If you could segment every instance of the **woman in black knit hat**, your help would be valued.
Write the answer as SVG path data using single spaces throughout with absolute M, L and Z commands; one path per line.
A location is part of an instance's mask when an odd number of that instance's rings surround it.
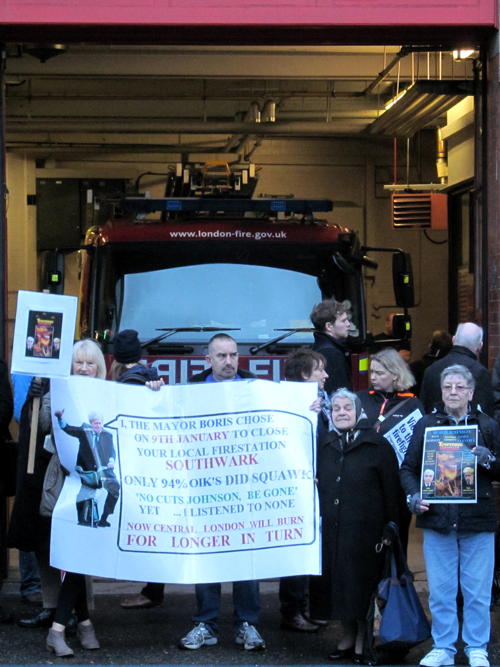
M 113 350 L 114 360 L 111 369 L 111 378 L 119 382 L 134 384 L 144 384 L 155 391 L 164 385 L 163 379 L 159 378 L 156 370 L 141 361 L 142 350 L 137 331 L 131 329 L 127 329 L 118 333 L 114 339 L 113 344 Z
M 118 333 L 114 339 L 113 344 L 114 359 L 111 369 L 111 378 L 119 382 L 134 384 L 143 384 L 154 390 L 160 389 L 164 384 L 163 379 L 159 379 L 156 369 L 150 367 L 145 362 L 141 362 L 142 350 L 137 331 L 128 328 Z M 121 602 L 121 607 L 127 609 L 155 607 L 163 602 L 164 584 L 151 582 L 145 585 L 141 592 L 126 599 Z

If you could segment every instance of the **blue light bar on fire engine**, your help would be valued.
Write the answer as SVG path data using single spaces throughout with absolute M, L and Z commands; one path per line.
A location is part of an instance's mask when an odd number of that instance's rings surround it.
M 263 198 L 254 199 L 236 198 L 203 198 L 199 197 L 173 198 L 155 198 L 129 197 L 120 201 L 120 206 L 123 210 L 138 213 L 148 213 L 156 211 L 173 211 L 218 213 L 223 212 L 235 213 L 256 212 L 268 213 L 272 214 L 278 212 L 302 214 L 317 212 L 327 212 L 333 210 L 333 202 L 327 199 Z

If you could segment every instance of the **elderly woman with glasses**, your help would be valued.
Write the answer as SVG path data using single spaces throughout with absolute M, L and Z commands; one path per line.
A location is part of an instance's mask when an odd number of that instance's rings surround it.
M 357 396 L 343 387 L 332 395 L 332 413 L 333 429 L 319 440 L 317 458 L 317 480 L 322 521 L 322 576 L 310 578 L 311 617 L 316 618 L 341 620 L 342 636 L 328 657 L 332 660 L 353 659 L 358 663 L 363 663 L 365 620 L 373 591 L 380 578 L 384 558 L 375 548 L 381 540 L 387 521 L 398 521 L 398 501 L 400 492 L 396 454 L 387 441 L 370 427 Z
M 500 433 L 497 423 L 485 414 L 470 407 L 476 385 L 472 373 L 464 366 L 456 364 L 445 368 L 440 375 L 443 408 L 425 416 L 416 426 L 400 472 L 410 510 L 417 515 L 416 525 L 423 529 L 423 545 L 429 590 L 429 605 L 432 616 L 433 649 L 419 662 L 423 667 L 439 667 L 454 664 L 459 627 L 457 608 L 457 596 L 459 583 L 463 599 L 462 637 L 470 667 L 489 667 L 487 648 L 490 635 L 490 604 L 494 562 L 494 543 L 496 526 L 495 503 L 492 480 L 500 478 L 500 465 L 498 461 Z M 440 502 L 432 503 L 421 495 L 421 475 L 425 438 L 430 436 L 428 429 L 434 427 L 459 427 L 474 425 L 477 429 L 477 444 L 470 446 L 470 451 L 477 459 L 477 501 L 465 503 L 460 487 L 460 460 L 470 468 L 470 454 L 455 458 L 449 471 L 442 471 L 447 461 L 438 459 L 440 453 L 436 453 L 436 495 Z

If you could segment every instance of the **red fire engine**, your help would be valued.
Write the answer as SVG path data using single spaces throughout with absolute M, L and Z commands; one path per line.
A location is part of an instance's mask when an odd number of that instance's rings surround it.
M 207 342 L 214 332 L 229 332 L 237 340 L 241 354 L 240 365 L 261 378 L 280 380 L 282 361 L 292 349 L 313 343 L 309 314 L 314 304 L 328 297 L 349 301 L 352 315 L 352 349 L 365 354 L 354 355 L 355 387 L 365 384 L 361 375 L 366 374 L 366 354 L 370 342 L 367 330 L 362 267 L 375 264 L 366 257 L 355 233 L 345 228 L 316 219 L 314 214 L 331 210 L 332 201 L 281 197 L 248 198 L 244 187 L 234 188 L 235 178 L 208 188 L 205 171 L 197 184 L 192 176 L 187 196 L 168 196 L 164 198 L 129 197 L 119 202 L 122 217 L 112 219 L 105 226 L 89 230 L 84 248 L 81 299 L 81 331 L 107 343 L 116 331 L 129 328 L 138 330 L 147 360 L 154 365 L 167 383 L 187 382 L 190 376 L 206 367 L 204 359 Z M 396 303 L 405 310 L 413 305 L 413 290 L 409 257 L 400 249 L 375 249 L 394 253 L 393 268 Z M 145 215 L 161 211 L 159 219 L 151 220 Z M 410 337 L 407 325 L 402 332 L 402 337 Z

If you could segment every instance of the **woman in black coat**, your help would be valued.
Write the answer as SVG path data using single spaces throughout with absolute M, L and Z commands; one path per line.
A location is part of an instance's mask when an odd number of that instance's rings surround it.
M 13 405 L 12 391 L 10 386 L 7 367 L 4 362 L 0 359 L 0 449 L 9 437 L 9 424 L 12 417 Z M 3 480 L 0 479 L 0 589 L 6 575 L 7 563 L 6 531 L 7 515 L 7 490 Z M 9 615 L 4 613 L 0 606 L 0 622 L 9 620 Z M 2 458 L 5 464 L 4 456 Z
M 415 424 L 422 418 L 424 411 L 422 403 L 410 390 L 416 381 L 408 365 L 395 348 L 387 347 L 370 356 L 369 372 L 371 388 L 357 392 L 369 423 L 381 435 L 385 437 L 394 449 L 400 466 L 404 458 Z M 407 508 L 405 494 L 401 488 L 400 499 L 400 516 L 399 533 L 402 545 L 406 553 L 408 543 L 411 514 Z
M 311 614 L 312 618 L 332 618 L 342 621 L 343 634 L 329 658 L 334 660 L 352 656 L 358 662 L 362 661 L 365 620 L 373 591 L 380 578 L 383 565 L 383 556 L 376 551 L 376 546 L 381 542 L 385 524 L 390 521 L 398 521 L 399 482 L 397 461 L 393 450 L 386 440 L 369 427 L 357 396 L 346 389 L 340 389 L 332 395 L 332 417 L 334 427 L 318 445 L 317 479 L 322 520 L 322 576 L 310 578 Z

